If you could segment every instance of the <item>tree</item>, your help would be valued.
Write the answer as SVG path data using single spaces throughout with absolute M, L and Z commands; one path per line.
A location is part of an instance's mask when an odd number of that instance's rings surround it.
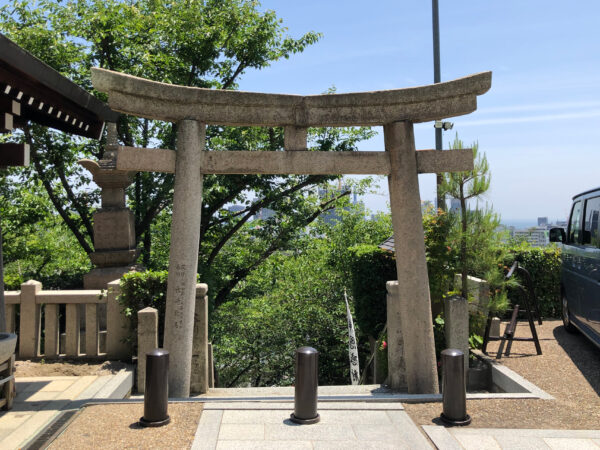
M 319 350 L 319 384 L 347 384 L 349 380 L 348 347 L 348 334 L 344 294 L 344 288 L 351 292 L 351 280 L 347 272 L 353 245 L 378 243 L 390 234 L 390 218 L 381 215 L 378 220 L 366 220 L 363 208 L 346 204 L 345 208 L 336 210 L 337 219 L 329 222 L 319 220 L 294 242 L 293 249 L 275 252 L 266 262 L 237 287 L 231 298 L 214 313 L 210 332 L 215 352 L 215 362 L 221 386 L 251 385 L 256 386 L 289 385 L 294 381 L 294 350 L 307 344 Z M 369 353 L 364 345 L 359 354 L 364 357 Z
M 55 213 L 49 200 L 44 194 L 44 189 L 41 183 L 32 183 L 29 189 L 23 189 L 11 180 L 18 171 L 14 170 L 7 170 L 0 174 L 0 215 L 2 219 L 2 232 L 5 243 L 3 255 L 5 263 L 5 284 L 8 289 L 20 289 L 20 284 L 30 279 L 41 281 L 46 289 L 60 287 L 67 288 L 75 288 L 79 286 L 84 273 L 88 272 L 91 265 L 89 259 L 65 226 L 61 218 Z
M 261 69 L 282 58 L 287 58 L 317 41 L 321 34 L 309 32 L 297 39 L 289 37 L 273 11 L 259 12 L 257 2 L 248 0 L 174 0 L 168 3 L 146 0 L 133 2 L 89 0 L 51 1 L 43 0 L 36 4 L 25 1 L 14 0 L 0 9 L 0 30 L 23 47 L 83 87 L 91 91 L 90 67 L 97 66 L 155 80 L 189 86 L 222 89 L 235 89 L 240 76 L 249 69 Z M 336 198 L 323 202 L 309 192 L 314 186 L 332 179 L 324 176 L 205 176 L 204 183 L 199 270 L 204 281 L 219 279 L 219 285 L 212 284 L 210 294 L 217 306 L 222 304 L 235 286 L 276 251 L 285 247 L 300 231 L 347 194 L 342 192 Z M 25 172 L 20 180 L 24 187 L 39 180 L 44 187 L 55 209 L 86 253 L 94 251 L 90 205 L 98 204 L 98 191 L 89 189 L 89 177 L 75 162 L 82 157 L 103 158 L 103 143 L 74 138 L 39 127 L 25 127 L 23 136 L 16 136 L 31 145 L 32 168 Z M 148 266 L 163 264 L 153 259 L 153 224 L 159 216 L 163 225 L 167 222 L 172 199 L 173 175 L 139 172 L 127 194 L 135 217 L 136 237 L 142 249 L 143 263 Z M 209 126 L 207 130 L 207 149 L 275 151 L 283 147 L 283 130 L 278 128 L 258 128 Z M 118 124 L 119 142 L 127 146 L 175 148 L 176 124 L 122 116 Z M 356 149 L 356 142 L 371 135 L 370 129 L 310 129 L 311 150 L 348 151 Z M 254 246 L 253 250 L 220 266 L 219 257 L 261 207 L 276 210 L 276 215 L 259 229 L 248 231 Z M 243 204 L 246 208 L 234 214 L 225 209 L 231 203 Z
M 484 276 L 493 269 L 496 269 L 497 256 L 495 252 L 498 246 L 498 237 L 495 231 L 499 224 L 499 217 L 489 207 L 480 208 L 478 203 L 468 205 L 469 201 L 481 199 L 489 188 L 491 179 L 487 158 L 478 152 L 478 142 L 472 144 L 474 163 L 474 169 L 470 171 L 449 173 L 445 175 L 441 188 L 444 194 L 460 200 L 460 216 L 457 221 L 457 226 L 449 239 L 458 243 L 458 265 L 461 275 L 461 296 L 468 298 L 467 279 L 469 273 Z M 463 143 L 457 136 L 451 145 L 451 149 L 460 149 L 465 148 Z

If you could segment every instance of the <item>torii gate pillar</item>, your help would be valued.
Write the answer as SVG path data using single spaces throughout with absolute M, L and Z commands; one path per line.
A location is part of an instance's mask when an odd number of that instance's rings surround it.
M 391 169 L 388 179 L 395 247 L 398 282 L 398 292 L 394 301 L 400 301 L 400 316 L 388 317 L 388 331 L 391 336 L 396 328 L 400 328 L 404 341 L 404 354 L 406 370 L 406 377 L 409 393 L 435 393 L 439 392 L 429 290 L 429 284 L 426 259 L 417 166 L 417 155 L 415 149 L 413 126 L 412 122 L 404 121 L 384 125 L 385 150 L 389 152 Z M 397 389 L 405 386 L 395 386 L 393 381 L 401 381 L 396 377 L 391 377 L 391 387 Z M 395 355 L 389 355 L 390 362 L 396 360 Z M 399 318 L 402 323 L 395 323 Z
M 205 124 L 192 120 L 178 121 L 176 164 L 176 174 L 174 188 L 173 209 L 165 322 L 164 347 L 170 352 L 169 397 L 174 398 L 190 397 L 190 376 L 192 356 L 195 298 L 202 198 L 203 176 L 201 169 L 202 152 L 205 147 Z

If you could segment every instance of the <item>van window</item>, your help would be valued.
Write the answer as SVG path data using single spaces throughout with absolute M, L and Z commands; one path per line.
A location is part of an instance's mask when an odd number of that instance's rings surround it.
M 579 243 L 580 241 L 582 202 L 578 201 L 579 202 L 574 203 L 569 223 L 568 242 L 571 243 Z
M 600 197 L 594 197 L 586 200 L 585 213 L 585 217 L 582 241 L 583 244 L 595 247 L 599 247 L 600 242 L 599 233 L 600 203 Z

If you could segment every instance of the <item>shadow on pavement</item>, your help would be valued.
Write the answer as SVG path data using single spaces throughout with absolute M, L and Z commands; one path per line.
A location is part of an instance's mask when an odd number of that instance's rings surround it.
M 582 333 L 569 334 L 562 325 L 554 329 L 553 333 L 557 343 L 561 346 L 595 391 L 600 397 L 600 349 L 588 340 Z

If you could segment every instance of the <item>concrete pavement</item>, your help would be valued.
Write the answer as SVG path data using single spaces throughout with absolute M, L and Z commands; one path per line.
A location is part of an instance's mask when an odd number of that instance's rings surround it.
M 290 414 L 294 409 L 293 403 L 283 402 L 211 402 L 205 404 L 192 449 L 197 450 L 220 449 L 352 449 L 432 449 L 431 445 L 411 420 L 400 403 L 350 402 L 324 402 L 319 404 L 320 423 L 310 425 L 298 425 L 289 420 Z
M 67 376 L 15 378 L 17 395 L 11 410 L 0 412 L 0 449 L 17 449 L 25 445 L 64 411 L 77 410 L 84 404 L 92 400 L 105 399 L 118 399 L 123 398 L 131 391 L 132 379 L 132 371 L 123 370 L 117 374 L 105 376 Z
M 422 427 L 438 449 L 493 450 L 537 449 L 558 450 L 600 450 L 600 430 L 560 430 L 538 429 L 483 429 L 458 427 L 454 428 L 447 428 L 432 425 Z

